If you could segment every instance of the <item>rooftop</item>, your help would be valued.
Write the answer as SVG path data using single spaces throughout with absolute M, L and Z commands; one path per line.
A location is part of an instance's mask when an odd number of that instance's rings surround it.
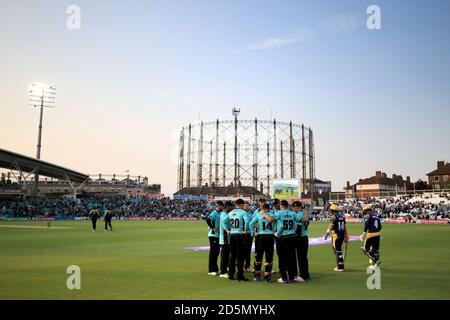
M 436 175 L 450 175 L 450 163 L 444 163 L 444 161 L 438 161 L 437 164 L 437 169 L 436 169 L 431 172 L 427 174 L 427 176 Z

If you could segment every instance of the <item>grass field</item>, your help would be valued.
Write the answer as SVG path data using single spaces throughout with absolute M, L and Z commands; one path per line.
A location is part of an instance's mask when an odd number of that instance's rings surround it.
M 275 283 L 268 284 L 251 282 L 241 283 L 207 275 L 207 252 L 185 250 L 184 247 L 208 245 L 205 222 L 123 221 L 113 221 L 114 232 L 104 232 L 101 227 L 96 233 L 91 232 L 89 221 L 52 222 L 52 227 L 67 227 L 63 228 L 22 228 L 4 226 L 47 226 L 46 222 L 16 222 L 0 222 L 0 299 L 450 299 L 450 226 L 428 225 L 384 225 L 381 247 L 381 290 L 369 290 L 366 285 L 368 260 L 360 251 L 361 242 L 350 242 L 345 273 L 332 272 L 335 262 L 330 246 L 326 245 L 310 247 L 309 259 L 312 280 L 307 283 L 283 285 Z M 81 269 L 81 290 L 67 290 L 66 285 L 66 268 L 70 265 L 78 265 Z M 310 236 L 321 236 L 327 226 L 323 223 L 311 223 Z M 360 235 L 361 224 L 348 224 L 351 235 Z M 275 257 L 275 271 L 277 262 Z

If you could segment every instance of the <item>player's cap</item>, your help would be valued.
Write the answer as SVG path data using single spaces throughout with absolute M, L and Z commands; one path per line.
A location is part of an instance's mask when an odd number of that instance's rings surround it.
M 243 205 L 245 203 L 243 199 L 240 198 L 236 200 L 235 204 L 238 205 Z
M 281 200 L 280 203 L 281 206 L 288 207 L 289 205 L 289 203 L 285 200 Z
M 232 202 L 230 201 L 226 201 L 225 204 L 225 211 L 228 212 L 229 212 L 234 209 L 234 206 Z
M 292 207 L 301 207 L 302 205 L 300 201 L 295 201 L 292 203 Z
M 330 211 L 339 211 L 339 208 L 337 204 L 332 204 L 329 208 Z
M 281 202 L 280 201 L 278 198 L 274 198 L 276 199 L 273 199 L 273 204 L 277 204 Z
M 216 202 L 216 206 L 222 206 L 223 207 L 224 206 L 224 202 L 219 200 L 219 201 Z
M 367 204 L 363 206 L 363 211 L 370 210 L 372 209 L 372 205 L 371 204 Z
M 225 203 L 225 207 L 228 207 L 233 206 L 233 202 L 231 201 L 226 201 Z

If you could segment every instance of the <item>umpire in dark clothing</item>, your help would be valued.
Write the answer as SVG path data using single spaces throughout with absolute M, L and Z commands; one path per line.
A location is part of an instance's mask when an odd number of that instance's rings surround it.
M 104 220 L 105 224 L 105 231 L 109 230 L 108 229 L 108 225 L 109 226 L 111 231 L 112 231 L 112 227 L 111 223 L 113 215 L 112 214 L 109 210 L 105 210 Z
M 98 210 L 99 209 L 92 209 L 89 214 L 89 218 L 91 219 L 92 225 L 92 229 L 94 233 L 96 231 L 96 227 L 97 219 L 100 218 L 100 214 Z

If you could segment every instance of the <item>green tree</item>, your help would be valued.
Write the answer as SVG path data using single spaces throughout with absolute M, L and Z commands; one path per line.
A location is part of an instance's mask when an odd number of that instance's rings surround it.
M 443 188 L 446 189 L 450 189 L 450 179 L 446 181 L 444 181 Z
M 414 183 L 415 185 L 415 189 L 418 190 L 424 190 L 429 189 L 432 187 L 428 185 L 428 183 L 420 179 L 418 180 L 416 180 L 418 181 Z

